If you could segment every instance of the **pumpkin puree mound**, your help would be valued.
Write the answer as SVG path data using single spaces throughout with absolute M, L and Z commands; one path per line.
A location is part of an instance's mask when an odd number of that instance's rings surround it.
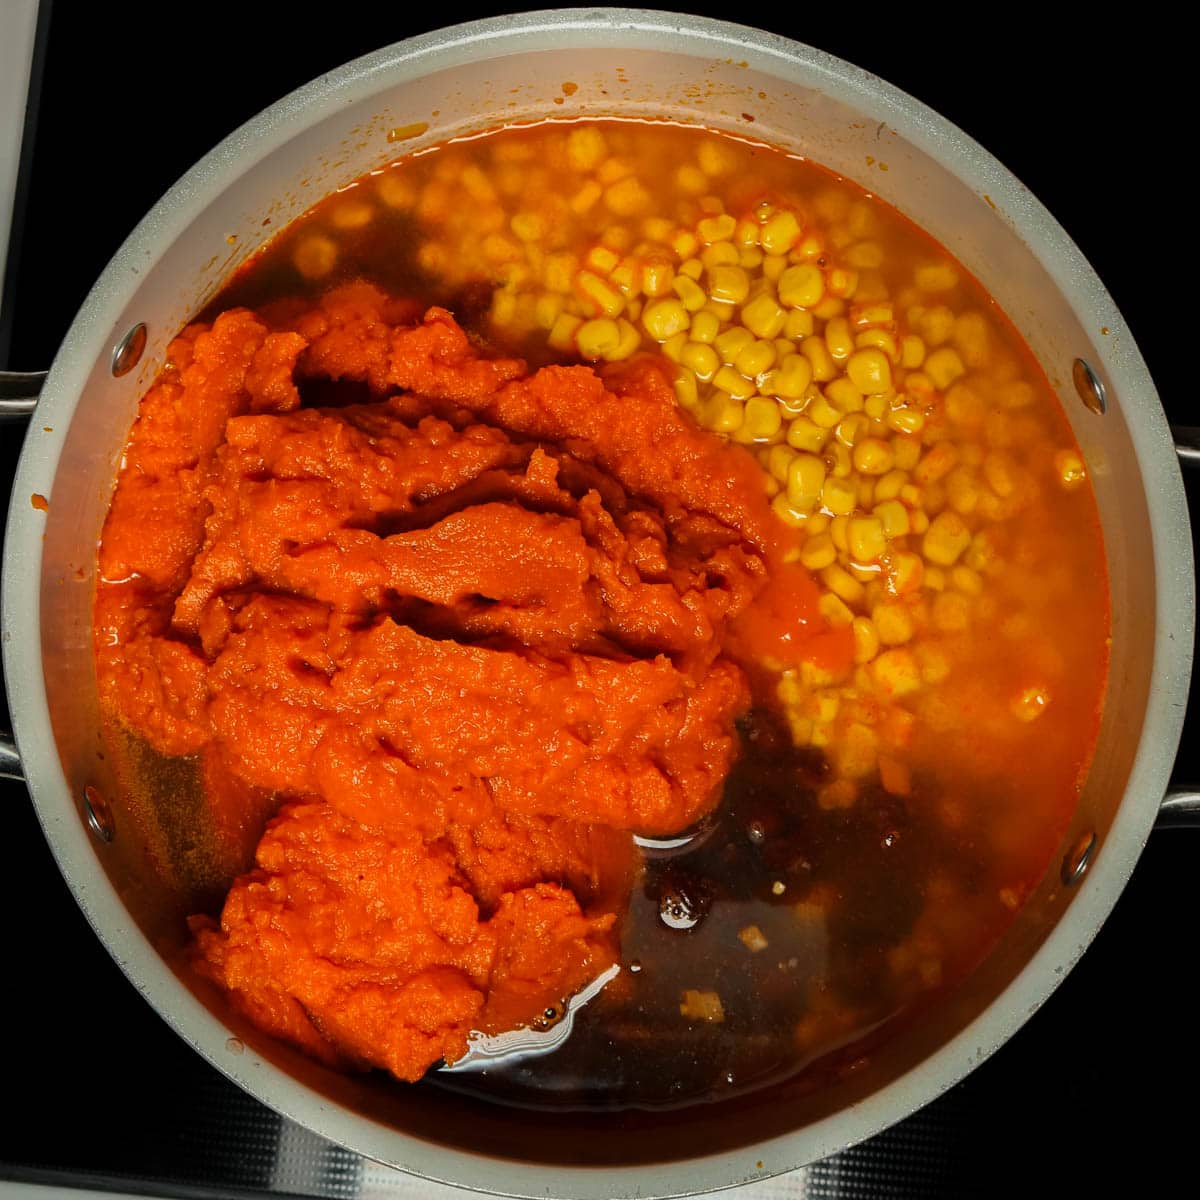
M 726 629 L 764 587 L 776 528 L 752 457 L 697 429 L 677 407 L 670 382 L 649 357 L 604 372 L 551 366 L 529 376 L 520 361 L 482 358 L 445 310 L 420 311 L 363 283 L 332 291 L 313 309 L 231 310 L 180 335 L 134 426 L 101 544 L 95 632 L 101 699 L 123 724 L 164 756 L 196 755 L 276 812 L 217 921 L 194 917 L 195 963 L 259 1025 L 332 1062 L 383 1067 L 406 1080 L 465 1053 L 469 1032 L 524 1025 L 595 977 L 616 959 L 615 921 L 635 866 L 631 835 L 683 830 L 714 806 L 736 751 L 735 721 L 749 703 L 743 672 L 722 653 Z

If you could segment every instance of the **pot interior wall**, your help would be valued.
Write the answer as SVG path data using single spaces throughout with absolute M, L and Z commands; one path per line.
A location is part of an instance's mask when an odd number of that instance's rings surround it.
M 896 132 L 899 113 L 856 108 L 856 78 L 836 80 L 821 65 L 780 63 L 767 74 L 729 57 L 699 57 L 670 48 L 636 49 L 610 31 L 611 52 L 559 49 L 549 33 L 541 49 L 491 58 L 483 67 L 455 62 L 469 51 L 448 51 L 436 73 L 403 62 L 359 80 L 356 101 L 315 105 L 287 139 L 251 138 L 209 162 L 202 178 L 227 184 L 190 214 L 159 214 L 145 234 L 162 239 L 111 328 L 92 331 L 97 361 L 66 437 L 46 525 L 42 609 L 46 685 L 63 769 L 77 801 L 89 783 L 115 797 L 107 763 L 98 756 L 97 711 L 90 640 L 95 548 L 122 446 L 139 396 L 163 361 L 166 344 L 237 263 L 324 194 L 398 155 L 506 121 L 614 115 L 699 122 L 773 142 L 825 164 L 879 194 L 932 233 L 978 276 L 1027 338 L 1061 395 L 1089 462 L 1103 519 L 1112 581 L 1113 670 L 1099 753 L 1065 849 L 1083 830 L 1096 830 L 1101 843 L 1123 794 L 1141 733 L 1154 641 L 1155 571 L 1143 482 L 1119 396 L 1110 391 L 1107 416 L 1087 413 L 1071 391 L 1071 362 L 1083 355 L 1101 372 L 1121 354 L 1097 329 L 1086 328 L 1013 227 L 1021 212 L 1003 213 L 923 150 Z M 851 1079 L 813 1094 L 766 1093 L 734 1110 L 603 1117 L 565 1114 L 528 1123 L 424 1087 L 418 1091 L 334 1075 L 276 1046 L 259 1049 L 338 1104 L 439 1143 L 530 1161 L 663 1161 L 754 1143 L 830 1113 L 896 1079 L 987 1007 L 1026 963 L 1076 894 L 1062 886 L 1054 869 L 1000 947 L 952 1000 Z M 166 892 L 150 872 L 127 815 L 117 808 L 117 838 L 95 850 L 137 924 L 165 954 L 181 944 L 186 899 Z M 112 379 L 106 350 L 137 320 L 148 324 L 149 344 L 138 373 Z M 419 138 L 389 143 L 389 129 L 428 122 Z M 201 1048 L 217 1061 L 225 1051 L 215 1043 Z M 566 81 L 579 85 L 569 99 L 563 94 Z

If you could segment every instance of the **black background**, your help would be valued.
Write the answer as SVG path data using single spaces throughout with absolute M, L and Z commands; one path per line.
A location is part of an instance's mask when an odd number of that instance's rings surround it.
M 1046 11 L 1008 7 L 828 6 L 775 9 L 693 6 L 694 10 L 762 25 L 855 62 L 913 94 L 967 130 L 1035 191 L 1089 257 L 1132 326 L 1172 421 L 1200 425 L 1200 258 L 1190 169 L 1194 136 L 1184 91 L 1195 71 L 1186 35 L 1145 6 L 1056 28 Z M 1171 1194 L 1185 1186 L 1198 1124 L 1195 949 L 1200 931 L 1200 835 L 1158 832 L 1109 922 L 1074 973 L 1014 1039 L 962 1084 L 882 1141 L 870 1196 L 1042 1195 L 1113 1184 L 1136 1169 L 1139 1195 Z M 494 8 L 381 5 L 283 6 L 219 0 L 196 6 L 55 2 L 49 24 L 41 101 L 24 228 L 14 252 L 11 369 L 46 367 L 90 285 L 137 220 L 193 162 L 232 129 L 297 85 L 361 53 L 443 23 L 504 11 Z M 123 1162 L 148 1174 L 204 1177 L 206 1157 L 228 1120 L 251 1105 L 178 1040 L 135 993 L 95 940 L 57 873 L 21 785 L 0 793 L 5 857 L 0 882 L 3 940 L 0 988 L 7 1116 L 0 1123 L 0 1179 L 30 1165 L 112 1177 Z M 1187 777 L 1199 779 L 1194 703 L 1179 764 Z M 0 430 L 0 471 L 10 480 L 20 433 Z

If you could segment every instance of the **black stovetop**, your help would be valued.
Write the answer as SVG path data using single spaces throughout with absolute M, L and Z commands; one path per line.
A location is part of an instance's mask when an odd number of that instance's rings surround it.
M 1200 992 L 1192 960 L 1200 917 L 1200 836 L 1159 831 L 1105 928 L 1060 989 L 1011 1041 L 964 1082 L 896 1128 L 779 1186 L 756 1185 L 758 1196 L 918 1198 L 1049 1194 L 1107 1184 L 1136 1169 L 1142 1194 L 1171 1194 L 1188 1174 L 1196 1126 L 1192 1082 L 1200 1072 L 1200 1045 L 1190 1031 Z M 5 867 L 0 873 L 7 1116 L 0 1121 L 0 1180 L 37 1180 L 170 1195 L 425 1196 L 433 1191 L 320 1142 L 260 1107 L 202 1061 L 147 1007 L 95 939 L 55 868 L 22 785 L 3 783 Z M 1191 194 L 1172 179 L 1186 161 L 1187 143 L 1165 158 L 1157 150 L 1185 108 L 1186 39 L 1132 22 L 1055 32 L 1007 8 L 970 10 L 945 19 L 926 9 L 807 10 L 770 26 L 869 68 L 938 109 L 980 140 L 1040 196 L 1091 259 L 1133 328 L 1173 421 L 1200 426 L 1192 311 L 1196 255 Z M 440 18 L 389 6 L 344 7 L 340 23 L 323 10 L 214 0 L 200 7 L 56 2 L 46 29 L 41 103 L 13 290 L 11 369 L 46 367 L 92 281 L 139 217 L 190 164 L 239 123 L 298 84 L 356 55 L 435 25 L 500 10 L 456 7 Z M 1180 763 L 1186 778 L 1200 779 L 1200 708 L 1193 703 Z M 0 434 L 0 472 L 8 488 L 21 435 L 9 426 Z M 1193 526 L 1200 514 L 1192 487 Z

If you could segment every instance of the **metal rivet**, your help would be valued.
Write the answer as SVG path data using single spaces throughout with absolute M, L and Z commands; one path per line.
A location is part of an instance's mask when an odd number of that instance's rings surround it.
M 1106 412 L 1107 404 L 1105 388 L 1093 368 L 1084 359 L 1076 358 L 1073 364 L 1072 373 L 1074 385 L 1079 396 L 1087 408 L 1101 416 Z
M 94 787 L 89 785 L 85 787 L 83 807 L 87 824 L 94 834 L 106 843 L 111 842 L 114 835 L 114 825 L 111 809 L 101 793 Z
M 138 323 L 127 332 L 113 350 L 111 365 L 111 370 L 114 377 L 121 377 L 133 369 L 141 359 L 147 342 L 147 329 L 145 323 Z
M 1061 877 L 1064 884 L 1070 886 L 1078 883 L 1087 870 L 1097 844 L 1097 834 L 1090 830 L 1080 835 L 1063 859 L 1061 870 Z

